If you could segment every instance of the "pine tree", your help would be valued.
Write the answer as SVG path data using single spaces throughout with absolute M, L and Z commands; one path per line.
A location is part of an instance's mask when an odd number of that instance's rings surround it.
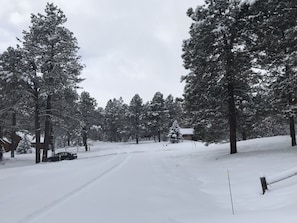
M 143 117 L 143 102 L 141 98 L 137 93 L 131 100 L 129 107 L 129 121 L 131 128 L 131 132 L 134 137 L 135 135 L 136 144 L 140 143 L 139 142 L 139 139 L 142 127 Z
M 127 140 L 129 133 L 127 125 L 128 110 L 128 106 L 124 103 L 122 98 L 118 98 L 120 99 L 116 99 L 110 100 L 108 101 L 104 111 L 104 128 L 106 136 L 108 141 L 115 142 L 121 141 L 123 140 Z
M 104 122 L 104 109 L 100 107 L 99 107 L 95 110 L 94 114 L 94 118 L 93 123 L 89 131 L 89 138 L 93 140 L 101 140 L 101 142 L 104 138 L 104 132 L 103 128 Z
M 265 110 L 264 105 L 263 107 L 259 107 L 256 102 L 256 98 L 262 93 L 264 93 L 259 86 L 259 81 L 261 78 L 258 74 L 250 71 L 243 75 L 250 76 L 254 76 L 254 81 L 253 79 L 243 82 L 244 78 L 240 78 L 240 80 L 236 83 L 235 96 L 235 100 L 237 115 L 237 123 L 238 121 L 237 129 L 238 133 L 238 138 L 244 140 L 251 138 L 253 130 L 253 126 L 256 122 L 255 115 L 261 111 L 261 110 Z
M 169 115 L 168 122 L 169 128 L 172 122 L 173 123 L 176 119 L 179 123 L 182 119 L 182 100 L 178 98 L 173 99 L 175 98 L 171 95 L 168 95 L 166 99 L 165 100 L 165 106 L 168 111 L 168 117 Z
M 89 93 L 84 91 L 83 91 L 80 96 L 79 105 L 79 109 L 81 116 L 82 137 L 83 141 L 83 145 L 85 146 L 85 150 L 88 151 L 87 138 L 88 140 L 88 132 L 93 124 L 94 123 L 95 115 L 96 108 L 97 104 L 95 99 L 91 97 Z
M 236 133 L 237 129 L 236 92 L 240 92 L 241 83 L 245 82 L 249 83 L 249 76 L 245 75 L 251 68 L 251 59 L 246 47 L 247 43 L 250 39 L 246 31 L 247 27 L 248 7 L 240 4 L 240 1 L 227 1 L 215 0 L 206 2 L 205 6 L 199 6 L 196 10 L 188 9 L 188 16 L 194 21 L 190 28 L 190 38 L 183 43 L 183 58 L 185 68 L 190 70 L 190 73 L 182 78 L 186 83 L 185 90 L 185 103 L 186 109 L 190 112 L 193 117 L 192 121 L 195 126 L 195 130 L 196 138 L 209 142 L 219 141 L 225 138 L 227 126 L 229 125 L 230 153 L 232 154 L 237 153 L 237 137 Z
M 297 88 L 296 75 L 296 70 L 297 62 L 296 58 L 297 52 L 297 41 L 296 37 L 297 33 L 297 2 L 289 0 L 280 1 L 274 0 L 268 1 L 257 1 L 252 8 L 254 14 L 251 18 L 251 23 L 253 26 L 254 37 L 256 40 L 256 44 L 252 45 L 253 50 L 259 54 L 258 59 L 264 69 L 269 70 L 271 82 L 270 81 L 271 97 L 271 104 L 273 105 L 274 109 L 286 119 L 289 120 L 291 141 L 292 146 L 296 145 L 295 122 L 295 118 L 297 110 L 296 103 L 297 97 L 296 92 Z
M 117 100 L 115 99 L 111 100 L 111 98 L 107 103 L 105 108 L 104 111 L 104 131 L 106 135 L 106 139 L 109 141 L 113 142 L 117 142 L 118 140 L 118 130 L 119 126 L 118 121 Z
M 77 84 L 82 80 L 79 77 L 81 71 L 83 67 L 80 62 L 80 57 L 77 55 L 79 47 L 77 45 L 77 40 L 69 30 L 62 25 L 67 21 L 66 17 L 62 11 L 52 4 L 48 3 L 45 10 L 45 15 L 39 14 L 35 15 L 31 14 L 31 25 L 29 31 L 23 31 L 24 36 L 22 42 L 29 69 L 28 76 L 31 82 L 31 87 L 35 100 L 36 145 L 39 145 L 40 132 L 36 129 L 40 129 L 40 122 L 39 118 L 41 110 L 40 109 L 40 97 L 44 95 L 46 99 L 45 118 L 45 137 L 43 155 L 43 161 L 46 161 L 47 157 L 47 152 L 52 136 L 52 99 L 54 95 L 63 93 L 63 90 L 70 87 L 75 88 Z M 38 162 L 38 154 L 35 161 Z M 37 148 L 37 155 L 39 152 L 39 148 Z
M 24 135 L 24 137 L 22 139 L 19 143 L 16 150 L 17 154 L 23 154 L 32 153 L 31 144 L 31 143 L 27 135 Z
M 149 104 L 148 111 L 148 124 L 150 131 L 154 137 L 158 136 L 158 141 L 161 142 L 161 136 L 166 132 L 168 132 L 168 122 L 169 116 L 168 111 L 165 106 L 165 101 L 163 97 L 163 94 L 159 92 L 156 92 L 152 100 Z
M 129 106 L 126 104 L 124 102 L 120 108 L 119 113 L 121 118 L 120 121 L 121 122 L 120 129 L 120 135 L 121 141 L 127 142 L 131 137 L 132 134 L 129 121 L 129 114 L 130 114 L 129 110 Z
M 149 140 L 153 137 L 153 133 L 151 128 L 150 113 L 150 104 L 151 103 L 147 102 L 143 104 L 143 113 L 142 117 L 143 123 L 142 129 L 144 138 L 147 140 Z
M 3 85 L 2 88 L 5 104 L 6 115 L 11 116 L 10 132 L 11 144 L 12 144 L 11 149 L 11 157 L 14 157 L 14 152 L 17 146 L 15 139 L 15 134 L 17 126 L 17 114 L 23 104 L 21 102 L 27 99 L 25 98 L 29 96 L 25 90 L 25 78 L 23 75 L 22 51 L 18 45 L 17 48 L 9 47 L 6 51 L 1 54 L 0 59 L 0 65 L 4 71 L 1 84 Z
M 175 120 L 170 128 L 170 130 L 168 136 L 171 143 L 179 143 L 182 138 L 182 135 L 180 131 L 180 128 L 177 121 Z
M 54 108 L 60 108 L 52 110 L 52 125 L 54 129 L 54 135 L 55 141 L 59 140 L 58 141 L 61 146 L 70 146 L 73 141 L 78 142 L 81 137 L 81 117 L 79 109 L 79 96 L 75 89 L 70 88 L 64 89 L 63 93 L 54 95 L 52 99 L 52 103 Z

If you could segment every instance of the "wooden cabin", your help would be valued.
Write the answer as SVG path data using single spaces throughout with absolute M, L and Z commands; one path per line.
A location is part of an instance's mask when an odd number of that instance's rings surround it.
M 192 128 L 180 128 L 180 131 L 184 140 L 193 140 L 194 138 L 194 129 Z

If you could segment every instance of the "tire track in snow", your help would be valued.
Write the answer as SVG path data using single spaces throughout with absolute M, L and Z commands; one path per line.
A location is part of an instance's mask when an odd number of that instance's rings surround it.
M 68 193 L 44 206 L 34 211 L 28 215 L 21 219 L 16 222 L 19 223 L 25 223 L 34 222 L 48 213 L 73 197 L 79 194 L 89 187 L 91 186 L 98 181 L 104 176 L 108 174 L 114 170 L 120 168 L 129 160 L 130 156 L 131 155 L 127 154 L 123 156 L 118 156 L 113 159 L 110 160 L 106 163 L 103 166 L 107 166 L 107 168 L 103 168 L 103 170 L 97 175 L 90 180 L 78 187 Z M 102 167 L 102 166 L 100 166 L 101 169 Z

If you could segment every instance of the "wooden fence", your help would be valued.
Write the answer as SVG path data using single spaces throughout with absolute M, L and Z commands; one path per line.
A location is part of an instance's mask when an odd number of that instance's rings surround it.
M 268 185 L 270 185 L 276 183 L 294 176 L 297 175 L 297 168 L 293 168 L 282 172 L 273 176 L 267 177 L 260 177 L 260 179 L 263 195 L 268 189 Z

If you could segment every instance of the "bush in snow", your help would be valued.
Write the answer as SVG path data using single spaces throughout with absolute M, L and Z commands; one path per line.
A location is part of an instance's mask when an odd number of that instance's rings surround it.
M 168 136 L 171 143 L 178 143 L 182 138 L 181 131 L 180 133 L 180 128 L 177 121 L 174 121 L 171 127 L 170 126 L 170 130 Z
M 31 143 L 27 135 L 24 135 L 23 139 L 20 141 L 18 145 L 16 150 L 17 154 L 21 154 L 32 153 L 31 144 Z

